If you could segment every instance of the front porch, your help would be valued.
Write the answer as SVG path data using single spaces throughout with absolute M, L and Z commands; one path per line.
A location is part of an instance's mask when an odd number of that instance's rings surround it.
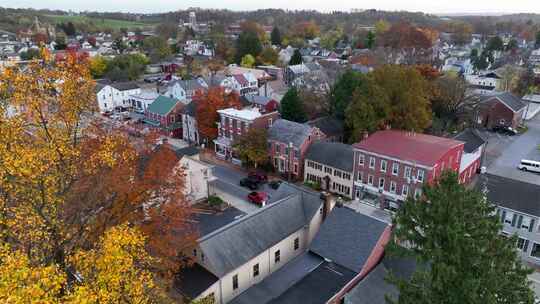
M 231 162 L 236 165 L 241 165 L 242 163 L 241 161 L 233 150 L 232 147 L 232 141 L 229 139 L 225 137 L 219 137 L 213 141 L 214 143 L 214 151 L 216 155 L 217 158 L 223 160 Z

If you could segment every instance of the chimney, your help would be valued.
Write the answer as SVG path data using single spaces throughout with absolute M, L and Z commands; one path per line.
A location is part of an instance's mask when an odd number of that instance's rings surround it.
M 330 213 L 333 208 L 335 204 L 335 198 L 329 193 L 325 191 L 321 192 L 321 198 L 323 201 L 323 220 L 325 220 Z
M 362 134 L 362 139 L 364 139 L 364 140 L 368 138 L 369 137 L 369 133 L 366 131 L 365 130 Z

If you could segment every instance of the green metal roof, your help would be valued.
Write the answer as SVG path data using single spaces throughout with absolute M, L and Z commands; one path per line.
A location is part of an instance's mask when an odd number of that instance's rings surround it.
M 167 96 L 160 95 L 149 105 L 147 109 L 149 112 L 164 116 L 168 114 L 177 104 L 179 101 L 173 98 L 165 97 Z

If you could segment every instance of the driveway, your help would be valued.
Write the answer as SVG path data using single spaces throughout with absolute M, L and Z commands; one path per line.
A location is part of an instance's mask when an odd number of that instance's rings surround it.
M 499 143 L 492 147 L 488 146 L 486 159 L 491 154 L 500 154 L 493 162 L 487 162 L 488 166 L 487 172 L 493 174 L 540 185 L 540 174 L 520 171 L 517 167 L 522 159 L 536 160 L 540 160 L 540 150 L 537 149 L 540 142 L 540 115 L 528 122 L 527 121 L 528 131 L 518 136 L 507 144 Z

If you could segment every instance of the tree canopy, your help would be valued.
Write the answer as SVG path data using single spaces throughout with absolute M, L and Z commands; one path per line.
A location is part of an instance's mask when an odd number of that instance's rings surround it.
M 340 76 L 332 88 L 330 92 L 330 110 L 332 114 L 338 118 L 343 119 L 345 118 L 345 111 L 349 105 L 353 96 L 354 91 L 359 87 L 363 77 L 360 73 L 348 70 Z
M 126 296 L 137 302 L 151 303 L 155 297 L 154 279 L 177 269 L 182 248 L 193 245 L 197 236 L 188 221 L 192 211 L 183 194 L 184 181 L 182 168 L 175 169 L 178 159 L 171 149 L 153 150 L 157 137 L 153 133 L 139 140 L 136 147 L 126 134 L 111 130 L 95 119 L 95 86 L 86 63 L 70 55 L 65 61 L 53 63 L 49 54 L 44 52 L 43 61 L 30 63 L 24 73 L 16 68 L 4 69 L 0 74 L 0 94 L 5 99 L 0 105 L 0 213 L 0 288 L 16 289 L 18 293 L 0 291 L 0 302 L 5 302 L 3 297 L 13 296 L 14 302 L 28 303 L 27 296 L 41 296 L 51 298 L 51 302 L 79 302 L 84 299 L 91 303 L 101 302 L 118 303 Z M 10 261 L 18 261 L 19 272 L 14 272 Z M 150 262 L 153 275 L 147 276 Z
M 389 280 L 399 289 L 399 299 L 394 302 L 398 304 L 437 303 L 457 304 L 462 303 L 481 304 L 512 303 L 534 303 L 534 295 L 529 286 L 527 276 L 531 271 L 523 266 L 515 251 L 516 237 L 508 238 L 499 234 L 501 230 L 501 221 L 494 208 L 479 191 L 467 189 L 464 185 L 459 184 L 457 174 L 452 172 L 444 172 L 437 184 L 424 187 L 423 195 L 416 199 L 411 197 L 399 209 L 394 219 L 394 227 L 393 241 L 388 245 L 391 253 L 410 257 L 426 267 L 417 267 L 410 280 L 394 277 Z M 398 246 L 398 244 L 407 244 L 407 249 Z
M 243 31 L 239 36 L 237 41 L 236 50 L 236 62 L 239 63 L 244 56 L 249 54 L 256 57 L 261 53 L 262 49 L 262 44 L 256 32 L 250 31 Z
M 284 96 L 281 101 L 280 113 L 282 118 L 284 119 L 301 123 L 305 122 L 307 120 L 307 116 L 304 110 L 303 104 L 299 96 L 298 91 L 295 87 L 291 87 Z
M 196 110 L 197 126 L 202 137 L 206 139 L 209 142 L 218 137 L 217 121 L 218 123 L 219 117 L 218 110 L 228 108 L 240 106 L 239 95 L 233 92 L 228 92 L 224 89 L 220 87 L 214 87 L 205 92 L 198 91 L 194 97 L 194 102 L 196 102 Z
M 271 33 L 271 41 L 272 45 L 274 45 L 281 46 L 282 40 L 281 33 L 278 27 L 274 27 Z
M 159 62 L 168 58 L 172 55 L 171 48 L 168 44 L 166 39 L 158 36 L 152 36 L 144 39 L 142 43 L 142 48 L 148 56 L 151 62 L 155 63 Z
M 346 126 L 351 132 L 349 140 L 355 141 L 359 139 L 363 132 L 372 132 L 388 126 L 393 128 L 420 132 L 430 126 L 431 122 L 430 91 L 427 82 L 415 67 L 409 67 L 393 65 L 388 65 L 377 69 L 369 74 L 361 84 L 354 92 L 352 100 L 346 111 L 345 118 Z
M 290 62 L 289 60 L 289 65 L 297 65 L 302 63 L 303 61 L 302 56 L 299 50 L 297 49 L 295 49 L 292 56 L 291 57 Z
M 232 145 L 232 146 L 238 154 L 243 162 L 248 165 L 252 164 L 256 168 L 262 163 L 268 159 L 267 140 L 268 137 L 266 129 L 262 128 L 254 128 L 249 129 L 247 133 L 239 137 L 236 137 Z

